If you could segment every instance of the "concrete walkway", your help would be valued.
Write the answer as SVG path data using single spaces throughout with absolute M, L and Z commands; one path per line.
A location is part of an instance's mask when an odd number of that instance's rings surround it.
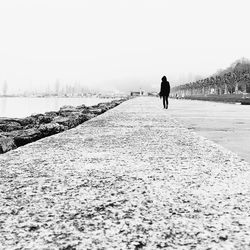
M 127 249 L 250 249 L 250 166 L 233 153 L 185 128 L 171 117 L 169 110 L 162 110 L 158 99 L 149 97 L 132 99 L 76 128 L 57 135 L 46 138 L 0 156 L 0 249 Z
M 212 102 L 206 101 L 184 100 L 185 99 L 179 100 L 171 99 L 169 113 L 188 128 L 209 139 L 223 146 L 236 153 L 250 163 L 250 106 L 226 103 Z

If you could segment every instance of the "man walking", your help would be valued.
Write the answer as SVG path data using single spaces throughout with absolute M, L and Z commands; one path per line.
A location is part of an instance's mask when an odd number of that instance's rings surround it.
M 168 99 L 170 91 L 170 85 L 168 81 L 167 80 L 166 76 L 163 76 L 162 79 L 160 93 L 159 92 L 160 98 L 163 97 L 163 107 L 167 109 L 168 109 Z

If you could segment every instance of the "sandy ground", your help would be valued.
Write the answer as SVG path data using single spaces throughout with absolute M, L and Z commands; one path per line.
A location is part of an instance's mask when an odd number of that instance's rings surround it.
M 173 111 L 161 109 L 157 98 L 136 98 L 123 103 L 117 107 L 73 129 L 57 135 L 49 137 L 17 149 L 0 156 L 0 249 L 62 249 L 67 250 L 82 249 L 250 249 L 250 167 L 246 162 L 230 151 L 192 132 L 172 117 Z
M 250 106 L 215 102 L 188 100 L 178 100 L 170 99 L 170 109 L 168 110 L 172 117 L 176 118 L 188 128 L 209 139 L 231 150 L 249 162 L 250 162 Z

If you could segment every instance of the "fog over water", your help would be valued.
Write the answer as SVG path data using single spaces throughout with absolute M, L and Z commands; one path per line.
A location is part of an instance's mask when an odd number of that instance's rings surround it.
M 52 111 L 58 111 L 61 107 L 65 105 L 76 106 L 84 104 L 87 106 L 91 106 L 103 102 L 108 102 L 112 99 L 92 98 L 37 98 L 33 98 L 21 97 L 11 98 L 5 97 L 0 99 L 0 118 L 2 117 L 19 118 L 23 118 L 33 114 L 37 114 Z
M 7 81 L 8 89 L 7 93 L 37 90 L 53 89 L 56 81 L 62 86 L 69 84 L 79 85 L 92 89 L 115 91 L 137 90 L 139 88 L 158 90 L 161 76 L 166 74 L 172 86 L 178 84 L 212 74 L 218 69 L 227 67 L 234 61 L 242 57 L 250 58 L 250 52 L 249 48 L 250 40 L 249 26 L 250 20 L 249 9 L 249 0 L 174 0 L 73 0 L 12 0 L 0 2 L 0 28 L 1 32 L 0 47 L 0 95 L 2 91 L 3 82 Z

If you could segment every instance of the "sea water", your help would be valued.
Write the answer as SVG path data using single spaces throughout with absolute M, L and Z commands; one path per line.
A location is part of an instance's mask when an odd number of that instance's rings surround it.
M 114 99 L 103 98 L 89 97 L 72 98 L 66 97 L 65 98 L 61 97 L 40 97 L 42 98 L 36 97 L 0 97 L 0 117 L 21 118 L 29 116 L 33 114 L 45 113 L 49 111 L 58 111 L 61 107 L 65 105 L 77 106 L 83 104 L 87 106 L 91 106 L 103 102 L 108 102 Z

